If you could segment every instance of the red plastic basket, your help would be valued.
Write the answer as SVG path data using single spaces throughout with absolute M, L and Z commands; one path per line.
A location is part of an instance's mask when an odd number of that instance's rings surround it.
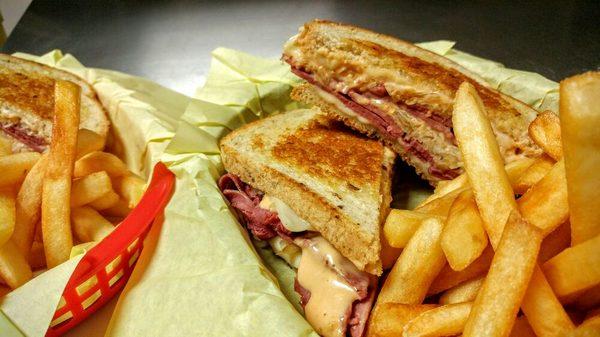
M 100 308 L 124 287 L 140 254 L 144 240 L 154 220 L 163 210 L 170 198 L 175 179 L 173 173 L 169 171 L 164 164 L 159 162 L 155 166 L 151 182 L 139 203 L 114 231 L 86 253 L 76 267 L 67 284 L 46 336 L 60 336 L 81 322 Z

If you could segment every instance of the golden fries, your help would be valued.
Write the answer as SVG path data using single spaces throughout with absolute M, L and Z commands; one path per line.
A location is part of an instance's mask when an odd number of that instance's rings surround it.
M 89 207 L 81 207 L 79 208 L 73 208 L 71 213 L 72 219 L 73 230 L 78 240 L 82 242 L 96 241 L 100 241 L 114 230 L 114 226 L 96 211 Z
M 404 210 L 392 209 L 389 214 L 386 220 L 383 228 L 384 236 L 392 247 L 400 248 L 404 248 L 410 239 L 419 227 L 423 221 L 431 217 L 431 215 L 420 212 Z M 441 216 L 439 220 L 444 220 Z
M 76 158 L 78 159 L 86 155 L 91 152 L 100 151 L 104 148 L 104 138 L 92 131 L 87 129 L 80 129 L 78 133 L 76 153 L 77 153 Z
M 460 271 L 455 271 L 448 265 L 445 266 L 433 282 L 429 290 L 428 295 L 436 294 L 454 287 L 466 281 L 474 279 L 486 274 L 488 270 L 494 255 L 493 250 L 489 244 L 488 246 L 481 255 L 481 256 L 474 261 L 466 268 Z
M 466 303 L 450 304 L 442 306 L 423 312 L 408 322 L 404 327 L 403 337 L 418 337 L 441 336 L 453 336 L 461 333 L 468 318 L 472 307 L 472 303 L 468 302 Z
M 463 332 L 463 336 L 505 336 L 509 335 L 526 291 L 537 260 L 537 256 L 543 235 L 539 230 L 522 219 L 518 213 L 514 212 L 510 215 L 500 242 L 497 248 L 487 276 L 477 296 Z
M 111 190 L 99 198 L 89 203 L 89 207 L 90 206 L 96 210 L 102 210 L 110 208 L 114 206 L 119 202 L 120 198 L 118 194 Z
M 426 304 L 412 305 L 393 303 L 386 303 L 380 304 L 378 303 L 372 312 L 369 320 L 366 335 L 368 337 L 387 337 L 402 336 L 404 325 L 412 319 L 416 317 L 420 314 L 436 307 L 435 305 Z
M 28 256 L 33 240 L 37 223 L 40 218 L 40 210 L 42 199 L 42 189 L 48 155 L 45 153 L 31 169 L 25 178 L 17 194 L 16 201 L 16 223 L 12 238 L 13 241 L 23 256 Z
M 560 119 L 562 131 L 562 138 L 569 198 L 570 217 L 572 236 L 572 245 L 577 245 L 600 234 L 600 181 L 600 122 L 600 72 L 590 72 L 563 80 L 560 85 Z
M 439 183 L 433 194 L 423 201 L 422 206 L 432 201 L 453 191 L 464 188 L 470 187 L 467 175 L 464 173 L 458 177 L 450 181 L 445 181 Z M 523 159 L 516 160 L 505 165 L 505 169 L 510 182 L 513 187 L 520 176 L 524 173 L 527 168 L 533 164 L 535 160 L 530 158 L 521 158 Z
M 15 225 L 16 220 L 15 199 L 15 194 L 12 187 L 5 187 L 0 189 L 0 247 L 9 240 L 13 233 Z
M 466 190 L 459 194 L 453 203 L 451 208 L 442 234 L 441 245 L 450 266 L 455 270 L 462 270 L 471 264 L 483 251 L 488 244 L 488 240 L 475 202 L 471 190 Z
M 480 288 L 484 281 L 485 277 L 478 277 L 480 278 L 473 279 L 460 284 L 457 286 L 446 291 L 440 296 L 439 303 L 443 305 L 450 304 L 459 303 L 470 302 L 474 301 Z
M 121 217 L 122 218 L 127 216 L 131 210 L 128 206 L 126 201 L 122 200 L 124 199 L 119 199 L 119 201 L 113 206 L 102 210 L 102 213 L 107 216 L 117 217 Z
M 0 156 L 0 172 L 2 173 L 0 176 L 0 187 L 2 187 L 16 184 L 20 182 L 24 179 L 28 172 L 39 159 L 41 155 L 35 152 L 26 152 L 22 153 L 19 153 L 2 156 Z
M 549 172 L 537 183 L 528 190 L 518 201 L 519 208 L 524 218 L 531 224 L 537 227 L 543 231 L 544 235 L 547 235 L 567 220 L 569 213 L 569 208 L 567 198 L 567 190 L 563 160 L 555 164 Z
M 563 119 L 550 112 L 540 114 L 529 127 L 530 136 L 546 153 L 537 158 L 520 160 L 504 165 L 498 151 L 498 146 L 480 99 L 472 86 L 463 83 L 456 95 L 453 117 L 454 132 L 463 158 L 465 173 L 453 180 L 440 183 L 433 194 L 412 212 L 394 210 L 384 227 L 384 235 L 394 246 L 405 247 L 382 289 L 370 325 L 375 327 L 388 326 L 381 336 L 447 336 L 451 335 L 519 337 L 600 336 L 600 212 L 600 135 L 600 71 L 567 80 L 560 85 L 563 92 L 570 91 L 566 100 L 561 97 L 561 110 L 569 110 Z M 431 254 L 431 238 L 419 233 L 427 221 L 446 218 L 439 243 L 449 264 L 444 265 L 427 289 L 427 303 L 437 303 L 443 306 L 414 315 L 405 307 L 391 308 L 391 304 L 415 307 L 423 303 L 422 290 L 431 275 L 423 275 L 421 271 L 431 268 L 438 270 L 440 261 Z M 421 262 L 413 258 L 419 255 L 412 242 L 421 242 Z M 487 245 L 485 231 L 492 245 Z M 411 276 L 407 266 L 411 266 L 414 272 Z M 520 308 L 524 315 L 517 317 Z
M 384 270 L 388 270 L 392 268 L 400 254 L 402 250 L 401 248 L 396 248 L 391 246 L 386 239 L 385 235 L 381 235 L 381 256 L 382 266 Z
M 429 202 L 422 204 L 415 208 L 414 212 L 419 212 L 442 217 L 446 217 L 449 211 L 452 204 L 457 196 L 468 187 L 458 189 L 450 192 L 444 195 L 434 199 Z
M 526 193 L 529 188 L 534 185 L 542 179 L 549 171 L 555 163 L 553 159 L 547 156 L 541 156 L 529 167 L 519 177 L 513 185 L 514 192 L 517 194 L 522 194 Z
M 543 264 L 543 270 L 550 284 L 557 295 L 562 298 L 575 295 L 600 284 L 600 234 L 594 238 L 566 249 Z
M 110 178 L 105 171 L 99 171 L 79 179 L 73 181 L 72 185 L 70 207 L 78 207 L 89 203 L 100 198 L 101 197 L 112 191 L 112 186 Z
M 115 189 L 119 194 L 128 204 L 128 208 L 134 208 L 140 200 L 145 190 L 145 181 L 138 177 L 132 174 L 130 174 L 114 179 L 115 183 L 114 182 Z
M 535 120 L 529 125 L 529 135 L 534 142 L 544 150 L 544 152 L 556 161 L 560 160 L 562 157 L 562 148 L 561 135 L 560 120 L 558 116 L 551 111 L 545 111 L 537 116 Z
M 441 235 L 443 224 L 438 218 L 431 218 L 424 221 L 405 247 L 398 260 L 390 272 L 378 297 L 378 303 L 392 302 L 406 304 L 420 304 L 423 300 L 431 283 L 443 267 L 446 261 L 440 244 Z
M 21 254 L 16 246 L 10 239 L 0 247 L 0 277 L 13 289 L 17 288 L 32 278 L 32 272 L 25 257 Z
M 521 308 L 532 328 L 538 336 L 554 336 L 558 337 L 563 336 L 569 331 L 573 329 L 574 325 L 555 295 L 552 290 L 540 268 L 536 266 L 521 304 Z
M 452 120 L 456 137 L 470 184 L 473 189 L 474 194 L 485 228 L 493 247 L 496 247 L 502 235 L 504 226 L 510 213 L 517 208 L 514 198 L 514 193 L 509 182 L 504 166 L 504 162 L 499 150 L 490 122 L 487 118 L 483 104 L 474 87 L 470 84 L 465 82 L 459 88 L 456 95 Z
M 86 176 L 99 171 L 105 171 L 112 177 L 118 177 L 130 174 L 126 166 L 119 158 L 112 154 L 104 152 L 95 151 L 87 154 L 82 157 L 75 162 L 74 171 L 74 176 L 79 178 L 80 177 Z
M 44 245 L 47 265 L 51 268 L 65 261 L 69 258 L 72 245 L 72 238 L 70 220 L 70 204 L 72 172 L 75 155 L 79 122 L 80 100 L 80 87 L 70 82 L 62 81 L 57 81 L 55 87 L 55 111 L 51 145 L 49 151 L 49 158 L 43 183 L 41 220 Z

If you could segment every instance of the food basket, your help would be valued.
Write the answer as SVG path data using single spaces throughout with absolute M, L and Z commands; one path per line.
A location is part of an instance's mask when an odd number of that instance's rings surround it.
M 175 178 L 173 173 L 169 171 L 164 164 L 159 162 L 155 165 L 153 176 L 147 189 L 139 203 L 111 234 L 85 253 L 72 274 L 66 286 L 54 315 L 46 336 L 60 336 L 81 322 L 100 308 L 123 288 L 131 274 L 142 249 L 143 242 L 154 220 L 163 210 L 170 198 Z

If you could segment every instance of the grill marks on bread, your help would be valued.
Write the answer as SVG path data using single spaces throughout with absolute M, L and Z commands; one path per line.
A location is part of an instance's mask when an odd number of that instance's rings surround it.
M 51 119 L 53 114 L 54 104 L 54 85 L 55 81 L 52 78 L 43 76 L 32 76 L 19 72 L 13 72 L 6 69 L 0 69 L 0 101 L 8 102 L 17 108 L 39 116 L 41 119 Z
M 306 128 L 282 138 L 272 150 L 272 155 L 282 161 L 298 167 L 310 174 L 324 178 L 329 178 L 359 186 L 366 184 L 375 183 L 380 179 L 380 165 L 383 154 L 383 146 L 376 141 L 361 139 L 357 142 L 357 137 L 339 123 L 332 123 L 328 125 L 313 123 Z

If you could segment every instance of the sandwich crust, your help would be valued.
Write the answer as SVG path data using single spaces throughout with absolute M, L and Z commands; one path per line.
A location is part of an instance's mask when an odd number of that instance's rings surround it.
M 389 209 L 391 172 L 394 157 L 385 154 L 385 149 L 377 142 L 352 135 L 336 122 L 313 110 L 299 110 L 255 122 L 239 128 L 221 140 L 221 154 L 226 171 L 239 176 L 241 180 L 258 189 L 283 201 L 301 217 L 307 221 L 326 239 L 361 270 L 378 275 L 382 272 L 380 256 L 380 226 Z M 261 148 L 255 148 L 256 138 L 260 138 Z M 347 149 L 359 149 L 354 153 Z M 349 164 L 346 171 L 343 163 Z M 311 153 L 312 149 L 320 152 Z

